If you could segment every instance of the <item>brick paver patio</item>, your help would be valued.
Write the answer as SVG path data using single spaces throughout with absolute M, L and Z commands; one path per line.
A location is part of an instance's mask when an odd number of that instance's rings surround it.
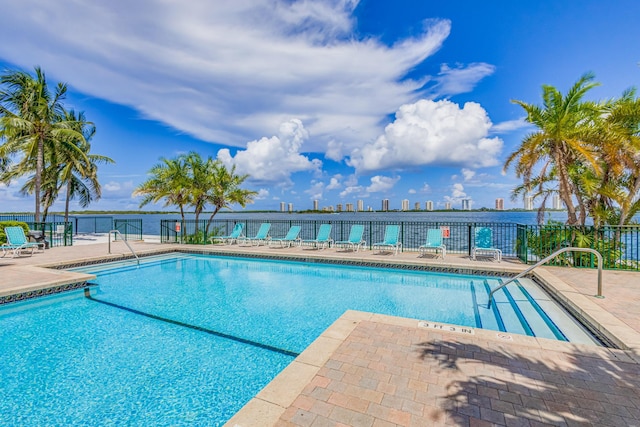
M 348 311 L 226 424 L 233 427 L 286 426 L 432 426 L 447 425 L 480 426 L 504 425 L 511 426 L 640 426 L 640 290 L 640 273 L 606 271 L 604 275 L 604 299 L 593 298 L 596 288 L 595 271 L 545 267 L 538 272 L 558 298 L 566 301 L 580 314 L 611 334 L 626 350 L 614 350 L 595 346 L 579 345 L 476 329 L 473 334 L 443 330 L 422 327 L 417 320 Z M 80 279 L 86 281 L 86 275 L 41 268 L 71 261 L 108 258 L 120 259 L 131 254 L 121 242 L 114 242 L 111 255 L 106 254 L 106 243 L 48 250 L 30 257 L 0 259 L 0 296 Z M 345 259 L 431 265 L 465 271 L 488 268 L 511 273 L 523 270 L 525 266 L 510 260 L 500 263 L 474 262 L 465 257 L 450 254 L 445 261 L 418 257 L 416 253 L 403 253 L 396 256 L 375 255 L 371 251 L 344 253 L 333 250 L 311 251 L 299 248 L 281 249 L 229 246 L 189 247 L 136 242 L 132 246 L 138 253 L 152 253 L 173 248 L 231 252 L 241 254 L 291 256 L 311 260 L 316 258 Z
M 543 348 L 534 338 L 528 343 L 508 344 L 481 337 L 433 331 L 417 327 L 400 326 L 363 320 L 331 356 L 291 405 L 283 413 L 276 426 L 446 426 L 489 426 L 496 425 L 519 426 L 589 426 L 640 426 L 640 365 L 633 360 L 589 346 L 553 345 Z

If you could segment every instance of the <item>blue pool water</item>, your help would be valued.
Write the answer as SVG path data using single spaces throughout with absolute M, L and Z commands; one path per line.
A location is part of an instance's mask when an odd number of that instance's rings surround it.
M 311 263 L 254 260 L 194 255 L 146 260 L 139 268 L 130 264 L 83 269 L 98 275 L 89 299 L 80 292 L 8 305 L 0 310 L 0 380 L 1 425 L 222 425 L 347 309 L 367 311 L 578 342 L 594 342 L 585 332 L 532 284 L 520 283 L 496 294 L 496 303 L 487 309 L 488 290 L 500 283 L 494 278 L 368 268 L 344 267 Z

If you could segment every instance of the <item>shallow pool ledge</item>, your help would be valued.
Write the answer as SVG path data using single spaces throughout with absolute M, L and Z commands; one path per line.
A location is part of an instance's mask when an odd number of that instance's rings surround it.
M 1 271 L 2 277 L 0 284 L 0 304 L 17 301 L 61 292 L 79 288 L 85 286 L 87 281 L 95 279 L 95 275 L 61 270 L 57 270 L 27 265 L 13 265 L 9 266 L 3 266 Z

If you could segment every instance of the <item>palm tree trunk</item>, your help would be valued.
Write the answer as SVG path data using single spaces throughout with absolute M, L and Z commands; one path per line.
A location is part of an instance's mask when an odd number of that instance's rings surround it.
M 44 140 L 42 135 L 38 136 L 37 153 L 36 167 L 35 182 L 35 210 L 34 221 L 39 224 L 40 221 L 40 202 L 41 184 L 44 165 Z
M 205 235 L 208 235 L 210 227 L 211 224 L 214 217 L 218 212 L 220 209 L 220 207 L 216 206 L 214 211 L 211 215 L 208 221 L 206 226 L 206 230 Z
M 572 194 L 570 181 L 565 167 L 566 163 L 562 158 L 561 153 L 554 153 L 555 163 L 558 172 L 559 190 L 560 199 L 566 204 L 568 218 L 567 221 L 567 225 L 576 225 L 578 222 L 576 214 L 576 210 L 572 198 Z
M 195 214 L 195 226 L 194 235 L 197 236 L 198 232 L 198 226 L 199 216 L 202 210 L 202 208 L 199 208 L 197 206 L 194 212 Z
M 64 218 L 65 226 L 68 221 L 69 206 L 70 198 L 70 191 L 71 193 L 70 187 L 70 183 L 67 183 L 66 195 L 65 206 L 65 211 Z

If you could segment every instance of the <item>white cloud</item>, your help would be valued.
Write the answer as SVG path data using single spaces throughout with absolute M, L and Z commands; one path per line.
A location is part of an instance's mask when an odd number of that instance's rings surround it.
M 309 195 L 311 200 L 320 200 L 324 197 L 323 196 L 325 185 L 323 182 L 319 181 L 312 181 L 311 183 L 311 187 L 303 192 Z
M 408 192 L 408 194 L 415 194 L 418 192 L 414 189 L 409 189 Z
M 107 183 L 102 185 L 102 199 L 106 199 L 112 201 L 118 199 L 123 199 L 123 203 L 130 203 L 130 199 L 134 199 L 138 200 L 141 198 L 138 196 L 133 196 L 134 187 L 135 187 L 133 180 L 122 181 L 118 181 L 112 180 Z
M 421 100 L 415 103 L 402 105 L 396 114 L 395 121 L 385 128 L 385 133 L 377 138 L 374 142 L 352 151 L 351 156 L 347 163 L 355 168 L 359 172 L 373 171 L 392 168 L 399 169 L 434 164 L 457 165 L 469 167 L 482 167 L 493 166 L 498 163 L 497 157 L 501 150 L 503 143 L 500 138 L 487 138 L 491 123 L 486 112 L 479 104 L 471 102 L 465 103 L 463 108 L 447 100 L 436 101 Z
M 269 190 L 267 189 L 262 188 L 258 190 L 258 194 L 255 196 L 255 200 L 263 200 L 268 198 L 269 194 Z
M 474 177 L 476 174 L 476 172 L 469 169 L 463 168 L 462 171 L 461 171 L 464 178 L 464 181 L 469 181 L 474 178 Z
M 526 116 L 518 119 L 506 121 L 501 122 L 493 125 L 489 131 L 493 134 L 502 134 L 528 128 L 533 126 L 532 124 L 526 121 Z
M 370 178 L 371 184 L 365 190 L 370 193 L 377 192 L 386 192 L 393 188 L 400 179 L 400 177 L 389 177 L 377 175 Z
M 345 156 L 344 151 L 344 144 L 334 140 L 330 140 L 327 145 L 326 151 L 325 153 L 325 157 L 331 160 L 338 162 L 342 160 Z
M 185 2 L 154 0 L 91 2 L 23 0 L 3 2 L 0 17 L 0 37 L 12 43 L 0 43 L 0 58 L 27 69 L 38 63 L 49 73 L 49 77 L 66 81 L 82 93 L 135 108 L 145 117 L 156 120 L 201 139 L 241 147 L 256 136 L 274 134 L 280 123 L 292 117 L 300 117 L 315 137 L 308 145 L 311 152 L 327 152 L 327 158 L 338 160 L 362 141 L 373 140 L 380 131 L 380 121 L 400 105 L 414 101 L 418 93 L 428 92 L 435 96 L 445 96 L 468 90 L 481 78 L 491 73 L 491 66 L 480 64 L 442 68 L 438 76 L 417 81 L 406 79 L 406 74 L 437 51 L 450 33 L 451 23 L 443 19 L 425 20 L 422 34 L 387 45 L 375 37 L 358 35 L 354 13 L 359 1 L 353 0 L 246 0 L 224 1 L 192 0 Z M 427 88 L 424 82 L 435 82 L 435 87 Z
M 341 188 L 342 186 L 341 182 L 342 176 L 341 174 L 337 174 L 330 178 L 330 182 L 327 186 L 326 189 L 328 190 L 332 190 Z
M 424 183 L 421 189 L 420 188 L 420 193 L 430 193 L 431 191 L 431 189 L 429 185 L 430 184 Z
M 462 199 L 468 198 L 463 185 L 459 183 L 454 183 L 451 188 L 451 196 L 444 196 L 445 201 L 452 202 L 450 203 L 454 204 L 460 203 Z
M 238 174 L 250 174 L 249 180 L 254 182 L 271 183 L 279 183 L 285 185 L 291 184 L 290 176 L 292 173 L 304 171 L 319 171 L 322 165 L 322 161 L 315 159 L 311 160 L 300 153 L 300 148 L 309 135 L 299 119 L 293 119 L 281 124 L 279 131 L 279 135 L 268 138 L 264 137 L 260 139 L 249 142 L 246 150 L 239 150 L 235 156 L 231 156 L 229 149 L 222 149 L 218 151 L 217 158 L 228 166 L 236 164 Z
M 358 176 L 355 174 L 350 174 L 344 181 L 344 185 L 347 186 L 356 186 L 358 183 Z
M 492 74 L 495 70 L 495 66 L 485 63 L 473 63 L 466 66 L 458 65 L 454 68 L 451 68 L 445 64 L 441 66 L 440 72 L 434 80 L 437 82 L 430 90 L 435 97 L 446 95 L 452 95 L 470 92 L 480 80 Z
M 367 194 L 364 187 L 363 186 L 359 186 L 355 185 L 357 186 L 349 186 L 347 187 L 339 194 L 341 198 L 344 198 L 348 196 L 365 197 L 367 196 Z
M 121 188 L 121 187 L 120 183 L 113 181 L 111 181 L 101 186 L 104 191 L 111 192 L 119 191 Z
M 462 184 L 456 183 L 452 185 L 452 197 L 457 198 L 461 198 L 466 197 L 466 193 L 464 191 L 464 187 Z

